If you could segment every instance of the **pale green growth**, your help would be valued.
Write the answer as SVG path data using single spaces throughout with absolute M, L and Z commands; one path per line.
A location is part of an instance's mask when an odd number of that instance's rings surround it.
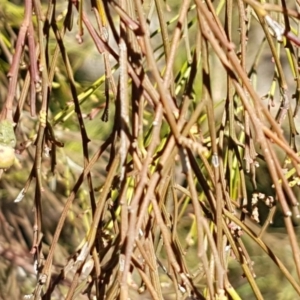
M 15 159 L 15 150 L 11 147 L 0 144 L 0 169 L 7 169 L 11 167 L 14 163 Z
M 13 164 L 15 160 L 15 152 L 14 148 L 16 145 L 16 139 L 14 131 L 14 124 L 10 121 L 6 120 L 2 120 L 1 122 L 0 120 L 0 169 L 6 169 L 10 168 Z
M 7 120 L 3 120 L 1 121 L 0 122 L 0 145 L 6 146 L 14 148 L 16 145 L 16 139 L 14 131 L 14 126 L 12 122 Z

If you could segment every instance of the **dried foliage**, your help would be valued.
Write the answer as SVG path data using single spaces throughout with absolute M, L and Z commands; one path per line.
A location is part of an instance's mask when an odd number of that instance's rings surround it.
M 300 96 L 299 57 L 299 5 L 282 0 L 280 5 L 252 0 L 202 1 L 122 0 L 118 1 L 52 1 L 26 0 L 19 6 L 5 0 L 0 0 L 0 97 L 2 108 L 0 123 L 1 210 L 0 215 L 0 299 L 11 299 L 58 299 L 240 299 L 244 297 L 261 299 L 289 287 L 290 298 L 285 294 L 284 299 L 295 299 L 300 293 L 300 253 L 294 226 L 299 216 L 297 195 L 300 173 L 300 157 L 297 152 L 297 115 Z M 251 255 L 253 245 L 265 252 L 287 281 L 284 286 L 265 288 L 256 277 Z M 270 247 L 268 228 L 271 222 L 284 225 L 286 229 L 284 244 L 290 244 L 295 273 L 276 256 L 276 247 Z M 81 66 L 89 58 L 96 66 L 90 70 Z M 239 288 L 246 283 L 251 287 L 251 292 Z M 257 231 L 252 230 L 255 222 L 261 223 Z M 13 164 L 13 148 L 17 158 Z M 231 267 L 235 262 L 238 272 Z

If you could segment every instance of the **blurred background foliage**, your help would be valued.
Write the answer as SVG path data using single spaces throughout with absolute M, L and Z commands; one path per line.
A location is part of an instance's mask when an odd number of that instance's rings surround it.
M 300 93 L 299 62 L 299 1 L 280 2 L 247 0 L 205 1 L 120 0 L 68 1 L 0 1 L 0 100 L 2 111 L 0 119 L 13 122 L 17 141 L 15 162 L 11 168 L 1 171 L 0 196 L 0 299 L 20 299 L 24 297 L 37 299 L 298 299 L 300 292 L 299 232 L 298 228 L 299 166 L 298 108 Z

